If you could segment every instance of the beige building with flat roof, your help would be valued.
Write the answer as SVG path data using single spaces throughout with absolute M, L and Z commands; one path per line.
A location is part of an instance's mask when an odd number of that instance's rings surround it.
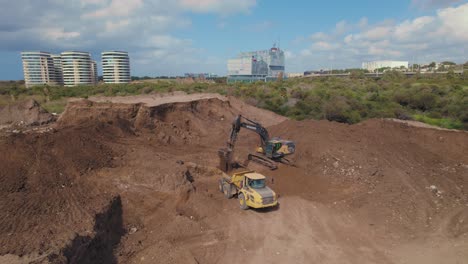
M 60 84 L 61 77 L 60 72 L 57 73 L 56 65 L 54 63 L 53 55 L 47 52 L 39 51 L 26 51 L 21 53 L 23 68 L 25 84 L 27 88 L 37 85 L 55 85 Z
M 90 53 L 86 52 L 74 51 L 67 51 L 61 53 L 61 58 L 63 73 L 63 82 L 65 86 L 88 85 L 92 85 L 97 83 L 97 68 L 95 62 L 93 64 Z
M 102 53 L 102 61 L 103 75 L 103 79 L 105 83 L 128 83 L 131 81 L 130 68 L 130 60 L 127 52 L 121 51 L 108 51 Z

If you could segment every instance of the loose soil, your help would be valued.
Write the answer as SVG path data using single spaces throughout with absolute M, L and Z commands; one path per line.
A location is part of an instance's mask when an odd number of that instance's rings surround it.
M 57 122 L 40 131 L 23 130 L 18 133 L 3 133 L 0 137 L 0 224 L 0 263 L 312 263 L 468 263 L 468 133 L 419 127 L 390 120 L 370 120 L 353 126 L 325 121 L 293 121 L 264 110 L 247 105 L 236 99 L 210 94 L 189 95 L 176 93 L 162 96 L 145 96 L 72 100 Z M 232 120 L 240 113 L 267 126 L 271 135 L 296 141 L 297 151 L 291 158 L 296 166 L 281 165 L 274 172 L 251 162 L 249 168 L 265 174 L 269 184 L 280 196 L 280 207 L 270 209 L 241 211 L 236 199 L 227 200 L 216 188 L 219 177 L 217 149 L 225 146 Z M 248 152 L 254 149 L 259 140 L 257 134 L 241 130 L 235 155 L 239 161 L 244 161 Z
M 44 109 L 34 100 L 30 99 L 30 100 L 23 101 L 13 104 L 4 106 L 0 106 L 0 128 L 6 126 L 19 126 L 21 127 L 47 124 L 55 120 L 55 117 Z

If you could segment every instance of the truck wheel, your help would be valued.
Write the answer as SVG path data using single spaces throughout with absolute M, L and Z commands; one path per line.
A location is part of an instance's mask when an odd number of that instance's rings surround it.
M 239 197 L 238 197 L 240 205 L 240 209 L 245 210 L 249 209 L 248 208 L 248 206 L 247 206 L 245 197 L 243 193 L 239 194 Z
M 226 198 L 228 199 L 232 198 L 232 196 L 231 185 L 227 183 L 226 182 L 223 186 L 223 191 Z
M 218 187 L 220 192 L 223 193 L 223 181 L 221 178 L 218 183 Z

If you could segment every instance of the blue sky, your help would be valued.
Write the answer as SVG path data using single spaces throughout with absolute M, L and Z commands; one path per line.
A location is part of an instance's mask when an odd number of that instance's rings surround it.
M 0 17 L 0 80 L 23 79 L 20 55 L 21 50 L 41 50 L 55 53 L 67 50 L 77 50 L 90 51 L 99 64 L 100 52 L 107 50 L 125 50 L 130 53 L 133 76 L 181 75 L 186 72 L 211 72 L 226 75 L 226 60 L 239 52 L 270 48 L 276 41 L 286 53 L 286 72 L 300 72 L 313 69 L 360 67 L 362 61 L 382 59 L 403 60 L 419 63 L 447 60 L 462 62 L 468 61 L 468 2 L 459 0 L 330 1 L 226 0 L 175 0 L 171 1 L 155 0 L 1 0 Z

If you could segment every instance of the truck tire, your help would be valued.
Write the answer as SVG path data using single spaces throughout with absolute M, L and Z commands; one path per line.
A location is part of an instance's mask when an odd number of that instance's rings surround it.
M 224 182 L 221 178 L 218 183 L 218 187 L 220 192 L 223 193 L 223 182 Z
M 238 197 L 240 205 L 240 209 L 245 210 L 249 209 L 248 208 L 248 204 L 247 206 L 246 201 L 244 194 L 242 192 Z
M 232 188 L 231 184 L 225 182 L 223 185 L 223 191 L 226 198 L 228 199 L 232 198 L 232 191 L 231 187 Z

